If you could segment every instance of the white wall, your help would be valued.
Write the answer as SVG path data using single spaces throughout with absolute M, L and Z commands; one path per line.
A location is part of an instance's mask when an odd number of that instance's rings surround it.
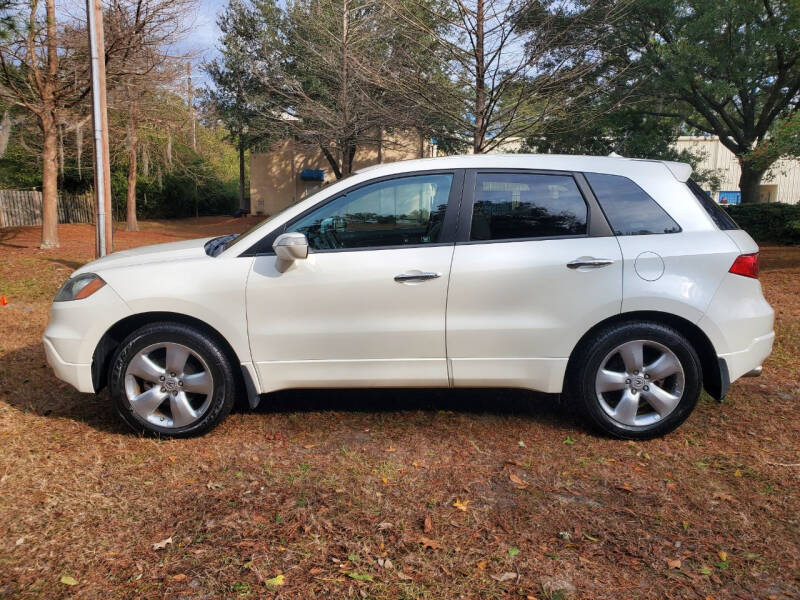
M 734 154 L 718 141 L 717 137 L 680 136 L 676 144 L 678 150 L 688 149 L 698 156 L 704 155 L 703 159 L 700 164 L 700 168 L 717 170 L 722 179 L 721 191 L 737 191 L 740 174 L 740 169 Z M 777 190 L 771 189 L 774 193 L 770 200 L 793 204 L 800 202 L 800 160 L 794 159 L 777 161 L 762 180 L 762 186 L 777 186 Z

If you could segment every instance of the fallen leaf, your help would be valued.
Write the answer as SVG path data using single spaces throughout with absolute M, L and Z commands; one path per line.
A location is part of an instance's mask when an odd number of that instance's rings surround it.
M 427 534 L 431 532 L 432 530 L 432 520 L 430 515 L 426 515 L 424 519 L 423 531 Z
M 430 539 L 424 536 L 419 536 L 418 541 L 426 548 L 437 549 L 441 549 L 441 545 L 438 541 Z
M 391 529 L 394 525 L 390 522 L 382 522 L 377 525 L 378 530 L 382 530 Z
M 391 453 L 393 453 L 397 451 L 397 450 L 395 447 L 391 446 L 383 450 L 386 452 Z
M 468 500 L 461 501 L 461 500 L 457 498 L 453 503 L 453 507 L 464 512 L 466 512 L 468 504 L 472 501 Z
M 721 550 L 719 552 L 718 550 L 718 555 L 721 561 L 726 562 L 727 560 L 727 554 L 725 551 Z
M 734 473 L 734 477 L 740 477 L 742 476 L 742 472 L 740 469 L 736 469 Z
M 504 582 L 516 579 L 517 577 L 517 573 L 511 572 L 506 572 L 498 576 L 492 575 L 490 577 L 495 580 L 500 582 Z
M 206 484 L 207 489 L 216 490 L 223 488 L 223 484 L 219 482 L 210 482 Z
M 667 563 L 669 569 L 680 569 L 681 567 L 681 560 L 679 559 L 672 559 L 674 560 L 669 560 Z
M 381 477 L 381 481 L 385 484 L 388 484 L 389 481 L 387 477 L 383 476 L 385 477 Z
M 703 575 L 709 575 L 713 572 L 712 571 L 709 567 L 705 566 L 704 566 L 699 569 L 698 568 L 698 573 L 699 573 Z
M 25 536 L 18 538 L 15 543 L 16 546 L 19 546 L 23 544 L 25 540 Z
M 152 549 L 155 551 L 165 549 L 167 545 L 173 544 L 173 540 L 171 536 L 170 537 L 160 541 L 153 544 Z
M 279 574 L 274 577 L 270 579 L 264 581 L 264 583 L 267 587 L 274 588 L 285 584 L 285 579 L 283 574 Z
M 487 565 L 488 564 L 486 560 L 480 560 L 482 561 L 478 561 L 476 565 L 478 569 L 482 570 L 486 570 L 485 569 Z
M 599 540 L 599 539 L 590 535 L 586 533 L 584 533 L 583 536 L 587 539 L 593 542 L 598 542 Z
M 313 444 L 305 444 L 303 447 L 306 449 L 312 449 L 318 446 L 319 445 L 315 443 Z
M 351 578 L 357 581 L 364 582 L 373 582 L 373 577 L 369 574 L 363 574 L 354 572 L 350 572 L 346 574 Z
M 412 577 L 401 571 L 397 571 L 397 577 L 402 580 L 410 580 L 413 578 Z
M 70 576 L 65 576 L 67 575 L 60 577 L 60 583 L 67 585 L 72 586 L 78 585 L 78 581 L 72 577 Z
M 522 489 L 528 486 L 528 483 L 523 480 L 514 473 L 510 473 L 509 476 L 510 481 L 515 484 L 518 489 Z
M 172 578 L 172 580 L 177 582 L 186 580 L 187 579 L 187 575 L 182 573 L 181 573 L 174 575 Z

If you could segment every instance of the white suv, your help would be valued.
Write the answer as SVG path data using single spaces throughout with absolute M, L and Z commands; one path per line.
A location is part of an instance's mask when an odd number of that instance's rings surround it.
M 761 293 L 756 243 L 689 179 L 691 168 L 686 164 L 616 158 L 544 155 L 487 155 L 406 161 L 368 168 L 326 188 L 241 235 L 166 244 L 115 253 L 78 269 L 57 293 L 44 339 L 48 361 L 59 377 L 84 392 L 96 392 L 107 384 L 120 416 L 135 429 L 177 438 L 206 432 L 224 419 L 239 394 L 255 407 L 262 394 L 288 388 L 382 387 L 511 387 L 563 394 L 599 428 L 619 438 L 647 438 L 670 432 L 689 416 L 703 388 L 718 400 L 739 376 L 758 374 L 773 345 L 773 312 Z

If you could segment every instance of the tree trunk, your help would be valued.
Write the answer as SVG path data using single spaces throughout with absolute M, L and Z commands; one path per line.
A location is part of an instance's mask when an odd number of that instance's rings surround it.
M 474 51 L 475 61 L 475 123 L 473 133 L 473 152 L 477 154 L 482 153 L 485 133 L 486 103 L 484 37 L 484 27 L 485 23 L 484 10 L 484 0 L 477 0 L 475 27 L 475 47 Z
M 138 225 L 136 208 L 137 186 L 137 168 L 138 146 L 138 132 L 137 123 L 135 117 L 135 108 L 131 108 L 128 130 L 128 160 L 129 158 L 127 185 L 126 222 L 126 231 L 139 231 Z
M 342 161 L 341 176 L 346 177 L 352 174 L 354 157 L 356 150 L 356 145 L 349 142 L 342 145 Z
M 239 207 L 242 211 L 247 209 L 246 203 L 245 184 L 246 186 L 245 167 L 245 151 L 246 153 L 245 143 L 241 135 L 239 137 Z
M 0 158 L 4 157 L 10 139 L 12 128 L 12 122 L 9 111 L 5 110 L 3 113 L 2 120 L 0 123 Z
M 45 10 L 47 23 L 46 32 L 47 59 L 47 70 L 41 89 L 43 107 L 38 116 L 43 136 L 42 165 L 42 236 L 41 249 L 59 248 L 58 229 L 58 140 L 56 106 L 56 78 L 58 71 L 58 59 L 55 0 L 46 0 Z
M 57 154 L 58 140 L 55 118 L 52 114 L 45 114 L 39 118 L 43 136 L 42 163 L 42 234 L 41 249 L 59 248 L 58 227 L 58 191 L 57 187 L 58 177 L 58 158 Z
M 760 186 L 761 181 L 766 169 L 756 165 L 749 161 L 739 159 L 741 170 L 741 175 L 739 181 L 739 186 L 741 193 L 741 200 L 742 204 L 758 203 Z

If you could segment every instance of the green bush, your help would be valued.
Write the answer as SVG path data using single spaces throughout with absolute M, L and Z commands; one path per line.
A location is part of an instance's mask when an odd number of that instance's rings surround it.
M 800 244 L 800 205 L 793 205 L 777 203 L 730 205 L 724 207 L 738 225 L 753 237 L 757 243 Z

